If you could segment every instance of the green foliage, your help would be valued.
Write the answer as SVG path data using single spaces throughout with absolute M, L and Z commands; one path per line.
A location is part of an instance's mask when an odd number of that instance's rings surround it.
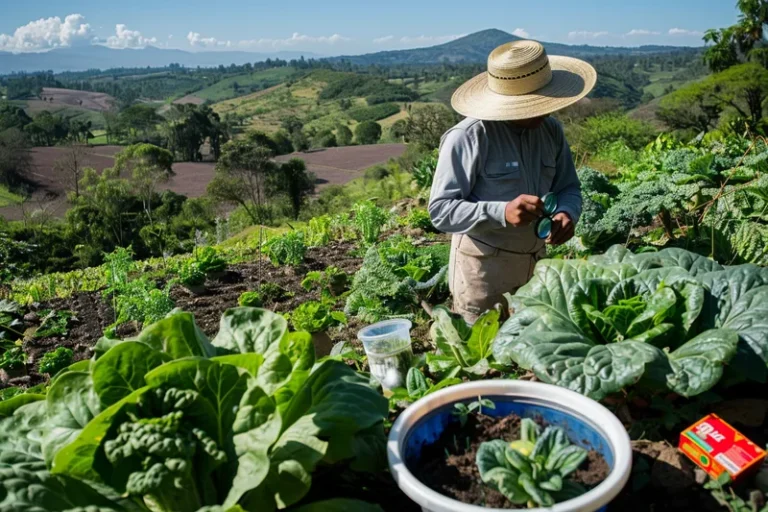
M 468 404 L 461 402 L 454 404 L 454 410 L 450 413 L 454 416 L 458 418 L 462 426 L 465 426 L 470 414 L 471 414 L 477 411 L 477 414 L 482 414 L 482 408 L 486 406 L 486 409 L 495 409 L 495 404 L 489 399 L 484 399 L 478 396 L 478 400 L 472 402 Z
M 13 370 L 21 368 L 24 366 L 27 360 L 27 356 L 21 347 L 4 341 L 0 346 L 1 353 L 0 356 L 0 369 L 9 370 Z
M 347 318 L 343 312 L 331 310 L 332 305 L 325 301 L 320 302 L 316 301 L 308 301 L 303 303 L 292 311 L 290 316 L 293 327 L 297 330 L 306 331 L 311 333 L 324 331 L 334 326 L 346 324 Z
M 346 146 L 351 145 L 353 137 L 353 133 L 347 126 L 343 124 L 339 124 L 336 128 L 336 140 L 339 146 Z
M 368 245 L 376 243 L 383 226 L 389 221 L 389 215 L 383 209 L 376 206 L 374 202 L 370 201 L 362 201 L 354 204 L 352 208 L 355 216 L 353 221 L 363 242 Z
M 39 313 L 42 318 L 41 324 L 35 332 L 34 337 L 41 338 L 55 336 L 66 336 L 68 333 L 68 324 L 74 317 L 74 313 L 67 310 L 44 310 Z
M 366 145 L 367 144 L 377 144 L 382 134 L 381 126 L 377 123 L 373 121 L 363 121 L 355 127 L 355 138 L 358 144 Z
M 259 287 L 259 292 L 263 298 L 266 303 L 279 301 L 286 295 L 286 291 L 278 285 L 270 282 L 265 282 L 267 283 L 262 283 Z
M 238 299 L 238 304 L 243 307 L 261 307 L 263 303 L 262 297 L 260 293 L 256 291 L 248 291 L 241 294 Z
M 391 83 L 379 77 L 351 74 L 346 73 L 337 77 L 326 86 L 319 94 L 319 99 L 332 99 L 362 97 L 367 97 L 369 105 L 385 102 L 392 102 L 411 101 L 417 98 L 418 94 L 403 85 Z
M 611 114 L 588 118 L 583 126 L 583 131 L 578 139 L 580 148 L 592 154 L 597 153 L 599 149 L 611 143 L 621 140 L 631 149 L 636 150 L 642 149 L 656 137 L 656 131 L 653 126 L 648 123 L 636 120 L 623 115 Z
M 4 299 L 0 299 L 0 342 L 13 341 L 23 337 L 23 323 L 21 319 L 21 309 L 19 305 L 12 301 Z
M 430 334 L 433 342 L 437 348 L 437 352 L 433 354 L 427 354 L 426 360 L 430 370 L 434 374 L 446 377 L 454 377 L 460 374 L 466 375 L 471 378 L 481 378 L 487 374 L 493 362 L 492 343 L 499 329 L 499 320 L 500 312 L 495 309 L 483 313 L 474 324 L 470 325 L 459 315 L 452 313 L 443 306 L 436 306 L 432 312 L 433 323 L 430 329 Z
M 257 308 L 235 308 L 223 314 L 218 336 L 211 342 L 198 330 L 190 314 L 178 313 L 145 328 L 139 336 L 128 341 L 101 339 L 91 363 L 59 374 L 47 395 L 18 395 L 4 402 L 0 420 L 0 443 L 5 463 L 0 466 L 0 509 L 71 511 L 73 506 L 123 510 L 124 497 L 130 496 L 132 510 L 195 512 L 205 507 L 273 511 L 296 504 L 309 492 L 315 469 L 379 472 L 386 465 L 384 423 L 387 412 L 386 400 L 363 378 L 339 361 L 328 360 L 315 366 L 313 347 L 308 333 L 289 333 L 283 317 Z M 32 486 L 36 493 L 19 492 Z M 89 482 L 98 482 L 98 492 Z
M 407 141 L 427 150 L 433 150 L 438 148 L 442 135 L 455 124 L 457 120 L 452 111 L 451 111 L 443 105 L 437 104 L 433 105 L 426 105 L 411 112 L 406 121 L 405 132 L 405 136 Z
M 542 434 L 539 427 L 530 419 L 525 418 L 521 427 L 521 439 L 508 444 L 505 440 L 495 440 L 482 443 L 478 449 L 476 462 L 482 479 L 485 484 L 504 495 L 511 503 L 519 505 L 529 503 L 542 507 L 550 507 L 557 503 L 571 499 L 586 492 L 585 488 L 579 484 L 566 478 L 577 469 L 587 459 L 587 452 L 583 447 L 573 445 L 561 427 L 548 426 Z
M 456 377 L 450 377 L 442 379 L 436 383 L 425 377 L 421 370 L 415 367 L 411 367 L 408 371 L 406 378 L 406 388 L 393 388 L 390 400 L 391 405 L 404 401 L 412 403 L 419 399 L 432 393 L 453 385 L 460 384 L 462 380 Z
M 412 169 L 413 179 L 421 189 L 428 190 L 431 188 L 437 165 L 437 150 L 435 150 L 417 162 Z
M 590 257 L 585 261 L 542 260 L 536 267 L 533 278 L 508 299 L 516 314 L 501 327 L 493 347 L 494 357 L 502 364 L 513 362 L 532 371 L 544 381 L 561 385 L 598 399 L 633 385 L 646 389 L 667 389 L 687 397 L 703 393 L 717 384 L 725 374 L 725 383 L 748 379 L 765 382 L 768 362 L 763 357 L 768 341 L 762 329 L 760 298 L 768 295 L 768 275 L 760 268 L 748 265 L 726 268 L 707 258 L 679 249 L 634 254 L 616 245 L 604 255 Z M 593 372 L 597 366 L 614 368 L 611 372 Z
M 354 120 L 358 122 L 377 121 L 391 116 L 400 112 L 400 105 L 393 103 L 382 103 L 371 106 L 361 107 L 348 110 L 348 115 Z
M 421 208 L 412 208 L 408 213 L 408 214 L 400 219 L 401 224 L 409 227 L 413 229 L 421 229 L 428 232 L 435 232 L 436 230 L 433 226 L 429 212 L 425 209 Z
M 768 504 L 766 504 L 766 497 L 764 493 L 758 490 L 751 492 L 748 500 L 743 499 L 737 495 L 734 489 L 730 487 L 731 479 L 727 471 L 725 471 L 716 479 L 711 479 L 704 484 L 704 488 L 710 491 L 712 496 L 716 501 L 720 505 L 730 512 L 768 512 Z
M 184 261 L 178 269 L 178 273 L 179 279 L 184 286 L 191 287 L 200 286 L 204 284 L 206 276 L 205 272 L 201 268 L 200 264 L 195 258 L 191 258 Z
M 45 353 L 41 359 L 39 365 L 39 372 L 47 374 L 52 377 L 58 373 L 58 372 L 72 364 L 73 358 L 73 352 L 71 349 L 64 347 L 57 347 L 56 349 Z
M 333 236 L 331 229 L 332 219 L 329 215 L 320 215 L 309 220 L 306 235 L 306 242 L 309 247 L 319 247 L 327 245 L 332 240 Z
M 284 265 L 296 266 L 303 263 L 306 250 L 304 235 L 303 231 L 292 230 L 282 235 L 276 236 L 264 242 L 263 247 L 264 252 L 275 266 Z
M 354 276 L 351 289 L 344 310 L 347 315 L 354 315 L 367 322 L 375 322 L 385 318 L 411 315 L 420 310 L 419 303 L 422 299 L 438 300 L 446 290 L 446 281 L 447 263 L 443 257 L 448 255 L 443 248 L 437 249 L 433 247 L 416 248 L 412 243 L 400 237 L 394 237 L 378 245 L 370 247 L 365 254 L 362 267 Z
M 344 293 L 347 288 L 349 280 L 348 274 L 335 266 L 329 266 L 323 271 L 309 271 L 302 281 L 301 286 L 308 291 L 315 289 L 319 289 L 323 298 L 328 299 L 340 296 Z
M 199 270 L 205 274 L 208 274 L 222 272 L 226 269 L 227 264 L 225 260 L 214 247 L 208 246 L 204 246 L 195 250 L 193 258 L 196 263 Z

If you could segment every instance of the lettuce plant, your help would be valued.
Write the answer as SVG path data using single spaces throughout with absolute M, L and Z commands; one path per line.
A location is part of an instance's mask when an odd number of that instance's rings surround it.
M 635 383 L 653 389 L 667 389 L 684 396 L 697 395 L 715 386 L 727 371 L 728 381 L 748 379 L 766 382 L 768 360 L 768 270 L 751 265 L 724 267 L 709 259 L 681 249 L 668 249 L 653 253 L 634 254 L 620 246 L 615 246 L 605 254 L 582 260 L 541 260 L 535 269 L 533 278 L 508 299 L 514 315 L 501 327 L 492 351 L 500 364 L 515 363 L 534 372 L 541 380 L 567 387 L 598 400 Z
M 438 349 L 438 353 L 432 354 L 427 354 L 426 360 L 431 372 L 446 377 L 454 377 L 462 373 L 472 378 L 478 378 L 484 376 L 491 367 L 491 363 L 493 359 L 492 343 L 499 329 L 499 311 L 494 309 L 486 312 L 479 317 L 473 325 L 469 325 L 460 315 L 451 312 L 443 306 L 436 306 L 432 312 L 433 323 L 430 330 L 431 337 Z
M 396 403 L 401 401 L 414 402 L 419 399 L 432 393 L 453 385 L 460 384 L 462 380 L 456 377 L 451 377 L 445 378 L 435 383 L 425 377 L 421 370 L 415 367 L 411 367 L 408 371 L 406 378 L 406 387 L 395 388 L 390 399 L 390 403 Z
M 316 467 L 339 464 L 354 471 L 374 471 L 386 466 L 384 424 L 388 402 L 363 378 L 340 361 L 328 360 L 316 363 L 310 334 L 288 331 L 284 317 L 258 308 L 234 308 L 224 313 L 217 337 L 209 341 L 188 313 L 176 312 L 146 328 L 131 340 L 102 339 L 96 346 L 94 360 L 78 362 L 56 375 L 46 396 L 22 393 L 0 403 L 0 510 L 46 510 L 57 512 L 88 506 L 114 511 L 137 510 L 195 512 L 205 507 L 224 510 L 271 511 L 296 505 L 308 493 Z
M 331 307 L 327 302 L 309 301 L 298 306 L 290 315 L 291 321 L 295 329 L 306 331 L 311 333 L 324 331 L 336 325 L 346 324 L 347 318 L 343 312 L 339 311 L 332 311 Z
M 581 465 L 587 457 L 587 451 L 583 448 L 572 444 L 561 428 L 549 426 L 542 433 L 540 428 L 533 420 L 525 418 L 521 423 L 521 439 L 508 443 L 503 440 L 495 440 L 482 443 L 477 451 L 476 462 L 482 479 L 487 485 L 501 493 L 514 504 L 545 507 L 550 507 L 556 503 L 570 499 L 586 492 L 585 488 L 579 484 L 566 478 Z

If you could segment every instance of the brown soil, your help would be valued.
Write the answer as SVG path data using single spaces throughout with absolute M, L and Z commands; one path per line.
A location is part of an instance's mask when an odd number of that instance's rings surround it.
M 378 164 L 385 163 L 391 158 L 399 157 L 404 151 L 405 146 L 400 144 L 382 144 L 369 146 L 351 146 L 304 153 L 296 153 L 278 158 L 281 162 L 291 158 L 300 158 L 305 160 L 309 171 L 316 175 L 316 191 L 330 185 L 341 185 L 361 176 L 365 168 Z M 32 162 L 32 173 L 29 177 L 35 187 L 34 191 L 25 206 L 15 205 L 0 208 L 0 216 L 8 220 L 20 220 L 36 210 L 41 210 L 51 217 L 62 218 L 69 206 L 66 200 L 67 190 L 61 174 L 55 170 L 55 162 L 65 156 L 66 149 L 61 147 L 38 147 L 31 150 Z M 207 186 L 213 177 L 215 164 L 211 162 L 180 162 L 173 165 L 175 176 L 168 182 L 160 186 L 160 190 L 170 190 L 194 198 L 203 196 L 206 192 Z M 96 146 L 87 149 L 88 156 L 83 166 L 91 167 L 99 171 L 114 165 L 114 155 L 124 148 L 117 146 Z
M 83 108 L 89 110 L 100 112 L 109 110 L 116 101 L 113 97 L 104 93 L 45 87 L 42 91 L 41 98 L 45 97 L 47 105 L 58 106 L 70 106 Z
M 470 415 L 464 427 L 457 422 L 448 426 L 437 441 L 423 449 L 417 467 L 410 469 L 423 483 L 439 493 L 465 503 L 494 508 L 512 509 L 526 507 L 513 505 L 500 493 L 483 484 L 476 463 L 476 454 L 482 442 L 498 439 L 512 441 L 520 438 L 520 418 L 514 414 L 500 419 L 483 415 Z M 578 470 L 568 477 L 588 487 L 592 487 L 605 479 L 610 470 L 604 458 L 594 450 L 589 450 L 587 459 Z

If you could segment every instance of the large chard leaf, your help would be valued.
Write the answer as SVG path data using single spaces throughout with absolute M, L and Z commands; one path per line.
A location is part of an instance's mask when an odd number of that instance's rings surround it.
M 117 345 L 93 363 L 92 376 L 95 391 L 99 397 L 102 407 L 108 407 L 146 385 L 145 374 L 171 358 L 143 343 L 128 341 Z
M 8 466 L 35 471 L 44 470 L 46 466 L 42 451 L 42 444 L 43 428 L 47 419 L 46 410 L 46 403 L 43 399 L 24 405 L 20 406 L 7 416 L 0 420 L 0 467 Z
M 206 357 L 211 357 L 215 355 L 215 349 L 209 340 L 196 324 L 192 314 L 184 312 L 178 312 L 154 323 L 143 329 L 135 340 L 146 344 L 155 350 L 163 353 L 172 359 L 176 359 L 193 356 Z
M 46 399 L 47 404 L 46 411 L 48 418 L 45 424 L 45 432 L 43 442 L 43 454 L 48 465 L 52 462 L 56 454 L 64 447 L 72 442 L 89 422 L 101 412 L 101 404 L 94 388 L 94 384 L 90 373 L 84 372 L 67 372 L 56 379 L 48 393 Z
M 264 354 L 272 344 L 282 339 L 288 329 L 287 322 L 283 316 L 261 308 L 240 307 L 227 310 L 221 318 L 219 331 L 213 342 L 214 346 L 236 353 L 252 353 Z
M 239 472 L 224 506 L 242 502 L 247 509 L 272 510 L 289 506 L 299 501 L 310 488 L 312 470 L 322 460 L 329 462 L 348 460 L 361 463 L 372 455 L 384 462 L 383 418 L 387 415 L 387 401 L 368 385 L 368 381 L 340 362 L 329 360 L 321 364 L 298 389 L 289 406 L 281 413 L 266 394 L 253 391 L 246 399 L 257 403 L 242 403 L 236 424 L 235 447 L 240 461 L 248 460 L 249 472 Z M 368 435 L 376 430 L 378 435 Z
M 669 354 L 669 361 L 672 371 L 667 377 L 667 383 L 670 389 L 683 396 L 690 397 L 704 392 L 713 387 L 722 377 L 724 365 L 735 355 L 739 338 L 735 331 L 724 329 L 709 330 L 690 340 Z

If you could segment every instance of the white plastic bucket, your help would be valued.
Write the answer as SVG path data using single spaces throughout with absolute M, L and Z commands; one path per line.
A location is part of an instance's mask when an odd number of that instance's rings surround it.
M 548 423 L 564 427 L 572 442 L 599 451 L 612 469 L 606 479 L 583 495 L 547 508 L 527 509 L 542 512 L 592 512 L 601 510 L 616 497 L 629 479 L 632 465 L 632 452 L 629 436 L 620 421 L 609 411 L 597 402 L 582 395 L 564 388 L 542 383 L 513 380 L 493 380 L 460 384 L 442 390 L 418 400 L 401 414 L 392 427 L 388 441 L 388 457 L 391 473 L 402 491 L 426 512 L 491 512 L 500 510 L 462 503 L 435 491 L 419 481 L 409 470 L 406 464 L 416 452 L 420 452 L 422 446 L 435 442 L 450 419 L 453 403 L 474 401 L 480 396 L 496 402 L 496 410 L 488 412 L 505 416 L 512 412 L 524 417 L 542 416 Z

